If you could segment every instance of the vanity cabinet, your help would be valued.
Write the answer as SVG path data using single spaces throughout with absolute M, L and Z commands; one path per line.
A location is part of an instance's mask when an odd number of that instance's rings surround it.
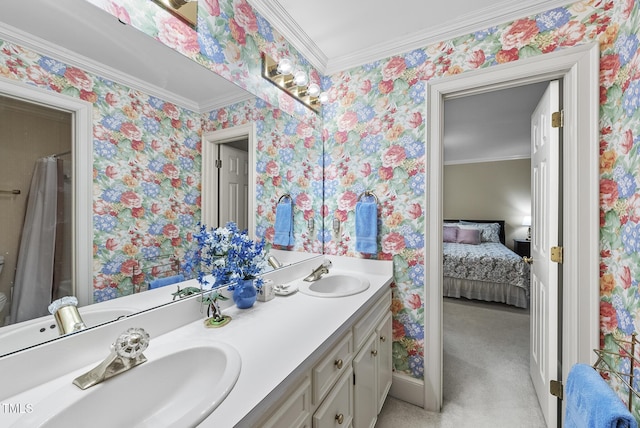
M 364 315 L 355 321 L 339 339 L 299 378 L 292 382 L 295 386 L 287 389 L 282 400 L 273 406 L 276 410 L 258 425 L 262 427 L 310 427 L 314 428 L 335 427 L 373 427 L 391 386 L 392 373 L 391 312 L 391 291 L 382 296 Z
M 380 323 L 376 331 L 378 349 L 377 372 L 377 394 L 377 411 L 376 415 L 380 413 L 392 384 L 393 367 L 392 356 L 392 316 L 390 311 Z
M 370 331 L 368 338 L 353 360 L 354 380 L 354 422 L 353 426 L 358 428 L 373 427 L 391 386 L 392 377 L 391 318 L 391 313 L 380 313 L 376 321 L 367 331 Z

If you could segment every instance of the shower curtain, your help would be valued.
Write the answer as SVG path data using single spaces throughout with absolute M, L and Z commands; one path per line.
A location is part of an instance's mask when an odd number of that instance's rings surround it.
M 56 248 L 56 239 L 58 224 L 58 213 L 62 206 L 61 194 L 63 190 L 62 167 L 62 160 L 55 157 L 46 157 L 37 160 L 31 182 L 17 262 L 16 274 L 13 291 L 10 319 L 10 323 L 19 322 L 49 314 L 48 309 L 54 287 L 54 260 Z

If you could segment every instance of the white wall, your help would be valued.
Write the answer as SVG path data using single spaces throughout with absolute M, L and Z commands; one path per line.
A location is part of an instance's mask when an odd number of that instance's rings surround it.
M 509 248 L 513 248 L 513 238 L 526 238 L 528 228 L 521 225 L 524 215 L 530 215 L 531 195 L 530 168 L 530 159 L 515 160 L 449 165 L 444 165 L 444 172 L 443 215 L 445 219 L 497 219 L 505 220 L 506 244 Z
M 21 190 L 19 196 L 0 192 L 0 252 L 5 258 L 5 265 L 0 277 L 0 291 L 10 298 L 10 291 L 13 284 L 19 246 L 29 189 L 35 161 L 41 157 L 71 150 L 72 133 L 71 114 L 3 97 L 0 100 L 0 190 Z M 3 314 L 9 314 L 10 301 L 6 303 Z M 67 260 L 68 269 L 70 272 L 71 262 Z M 67 241 L 67 248 L 71 248 L 71 242 Z M 0 327 L 3 323 L 3 318 L 0 318 Z

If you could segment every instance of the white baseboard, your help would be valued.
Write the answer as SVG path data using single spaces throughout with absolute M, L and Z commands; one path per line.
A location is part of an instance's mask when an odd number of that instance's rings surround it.
M 425 392 L 423 380 L 416 379 L 406 375 L 398 373 L 394 373 L 393 376 L 392 383 L 389 395 L 400 400 L 413 404 L 420 407 L 424 408 L 425 398 L 424 396 Z

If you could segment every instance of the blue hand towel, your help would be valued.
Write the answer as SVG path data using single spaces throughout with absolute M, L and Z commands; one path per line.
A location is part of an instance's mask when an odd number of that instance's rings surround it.
M 356 204 L 355 213 L 356 247 L 356 251 L 371 254 L 377 254 L 377 204 L 373 202 L 365 202 L 363 201 Z
M 149 290 L 154 289 L 170 285 L 176 283 L 184 281 L 184 277 L 181 273 L 177 275 L 159 278 L 151 281 L 149 285 Z
M 277 204 L 276 209 L 275 229 L 274 244 L 282 246 L 290 246 L 294 244 L 293 235 L 293 208 L 292 203 L 290 200 L 284 201 Z
M 637 428 L 637 422 L 614 391 L 604 380 L 596 370 L 587 364 L 575 364 L 571 369 L 568 376 L 566 390 L 566 410 L 564 428 Z

